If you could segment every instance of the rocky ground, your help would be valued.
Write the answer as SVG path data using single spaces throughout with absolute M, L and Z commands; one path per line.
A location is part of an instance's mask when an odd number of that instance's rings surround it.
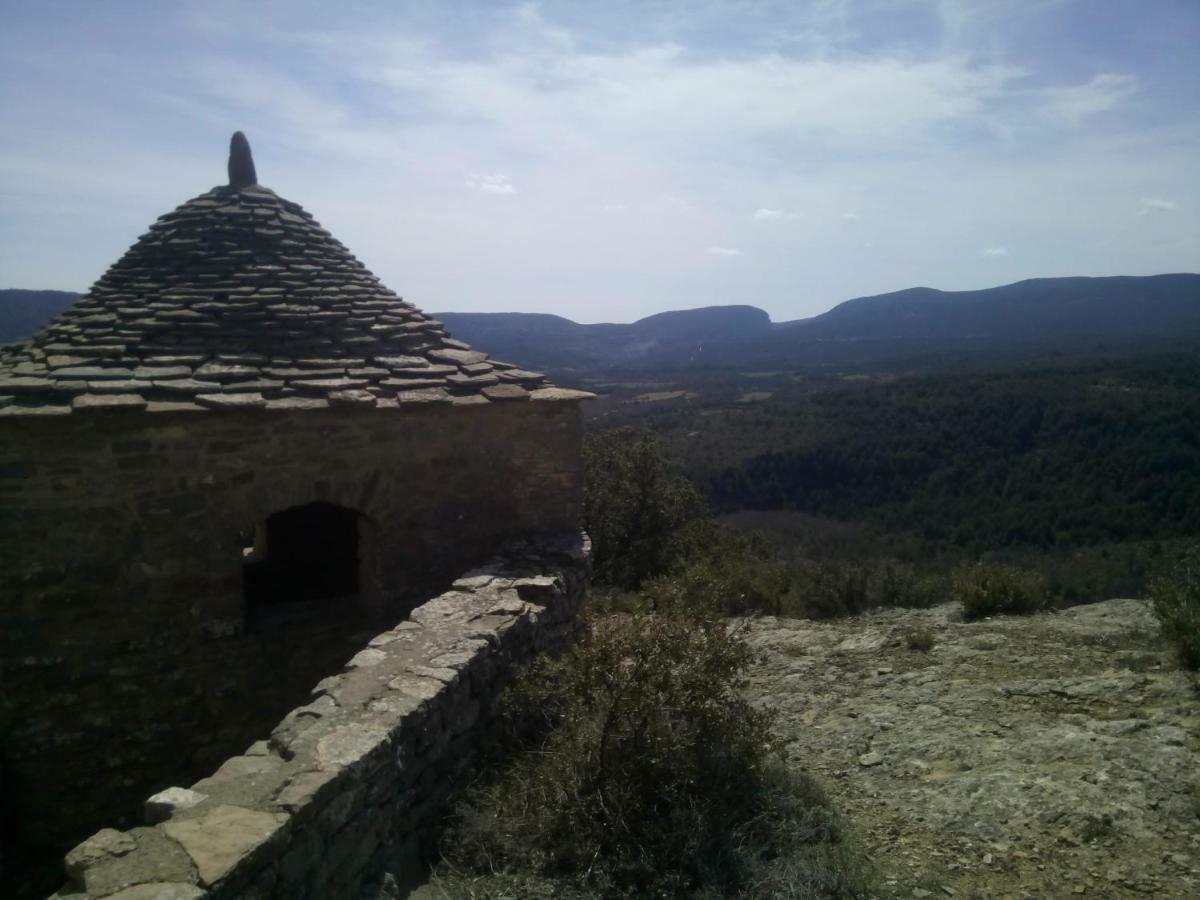
M 748 639 L 764 656 L 752 679 L 755 700 L 778 711 L 791 762 L 820 779 L 878 872 L 880 897 L 1034 898 L 1061 897 L 1200 897 L 1200 697 L 1194 677 L 1176 669 L 1145 602 L 1114 600 L 1052 613 L 963 623 L 956 603 L 925 610 L 889 610 L 831 623 L 767 618 L 748 623 Z M 928 653 L 911 647 L 932 638 Z

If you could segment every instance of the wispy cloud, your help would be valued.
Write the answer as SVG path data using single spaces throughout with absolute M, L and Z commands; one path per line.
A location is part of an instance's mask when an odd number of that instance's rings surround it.
M 1169 211 L 1175 210 L 1178 204 L 1174 201 L 1151 196 L 1150 198 L 1143 198 L 1137 216 L 1146 216 L 1154 212 Z
M 480 175 L 472 174 L 468 178 L 466 183 L 468 187 L 483 193 L 507 195 L 517 193 L 517 189 L 508 176 L 501 174 Z
M 839 218 L 846 221 L 854 221 L 860 218 L 858 214 L 854 212 L 847 211 L 840 214 Z
M 793 212 L 789 212 L 781 209 L 765 208 L 759 208 L 752 214 L 752 220 L 759 223 L 766 222 L 775 222 L 798 218 L 800 214 Z
M 724 257 L 737 257 L 745 255 L 742 250 L 735 248 L 716 246 L 709 246 L 706 251 L 709 254 Z
M 991 247 L 984 250 L 983 255 L 991 257 L 1006 257 L 1010 255 L 1007 248 L 997 246 L 999 247 Z
M 1076 125 L 1085 119 L 1100 113 L 1112 110 L 1137 91 L 1139 86 L 1136 76 L 1120 73 L 1101 73 L 1094 76 L 1086 84 L 1048 88 L 1043 93 L 1051 110 L 1067 122 Z

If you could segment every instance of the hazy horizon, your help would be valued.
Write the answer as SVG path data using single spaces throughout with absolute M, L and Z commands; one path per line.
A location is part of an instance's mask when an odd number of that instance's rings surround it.
M 0 279 L 34 289 L 86 290 L 156 217 L 223 181 L 228 135 L 240 128 L 250 138 L 262 183 L 306 208 L 391 288 L 426 311 L 554 313 L 581 322 L 627 322 L 668 310 L 747 303 L 783 322 L 818 314 L 848 299 L 923 285 L 947 291 L 984 289 L 1036 277 L 1164 274 L 1200 271 L 1200 7 L 1183 0 L 1142 4 L 1074 0 L 826 0 L 822 2 L 407 3 L 350 2 L 331 9 L 317 3 L 166 5 L 18 2 L 0 12 L 0 107 L 7 127 L 0 141 Z

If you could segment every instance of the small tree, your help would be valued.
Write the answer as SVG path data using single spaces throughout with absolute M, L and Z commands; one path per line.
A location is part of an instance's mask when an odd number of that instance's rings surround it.
M 599 583 L 634 589 L 646 578 L 669 571 L 677 563 L 679 530 L 689 523 L 709 517 L 705 501 L 689 480 L 671 471 L 656 437 L 652 433 L 622 429 L 592 435 L 586 440 L 583 453 L 585 481 L 583 521 L 593 543 L 594 580 Z

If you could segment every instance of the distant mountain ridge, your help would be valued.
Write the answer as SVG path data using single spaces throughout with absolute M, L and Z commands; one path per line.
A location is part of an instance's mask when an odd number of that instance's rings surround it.
M 1149 341 L 1200 341 L 1200 275 L 1184 273 L 1151 276 L 1077 277 L 1033 279 L 982 290 L 949 292 L 923 287 L 849 300 L 816 317 L 774 324 L 764 310 L 748 305 L 715 306 L 659 313 L 628 324 L 581 324 L 557 315 L 534 313 L 438 313 L 451 333 L 501 359 L 555 372 L 733 366 L 751 368 L 870 363 L 907 355 L 962 354 L 1034 347 L 1073 349 L 1089 342 L 1123 345 Z M 0 290 L 0 341 L 26 337 L 76 299 L 68 292 Z
M 765 311 L 752 306 L 719 306 L 656 314 L 629 324 L 582 325 L 557 316 L 507 313 L 440 313 L 436 316 L 457 336 L 501 358 L 509 356 L 525 365 L 563 371 L 700 366 L 775 367 L 872 362 L 907 355 L 990 351 L 1001 348 L 1060 347 L 1071 349 L 1088 342 L 1123 344 L 1150 341 L 1200 341 L 1200 274 L 1172 274 L 1151 276 L 1078 277 L 1035 279 L 983 290 L 951 292 L 922 287 L 845 301 L 827 312 L 807 319 L 773 323 Z
M 809 319 L 781 323 L 781 327 L 798 329 L 807 336 L 830 339 L 931 338 L 983 338 L 1016 340 L 1057 335 L 1170 334 L 1182 327 L 1190 331 L 1200 329 L 1200 275 L 1171 274 L 1154 276 L 1078 277 L 1033 279 L 984 290 L 948 292 L 922 287 L 846 301 L 828 312 Z
M 29 337 L 59 313 L 74 303 L 80 295 L 72 292 L 45 290 L 0 289 L 0 342 L 14 341 Z
M 554 315 L 518 313 L 436 313 L 451 333 L 499 358 L 553 370 L 591 370 L 662 364 L 670 366 L 708 363 L 705 348 L 714 344 L 771 338 L 775 328 L 766 312 L 753 306 L 723 306 L 659 313 L 630 324 L 582 324 Z

